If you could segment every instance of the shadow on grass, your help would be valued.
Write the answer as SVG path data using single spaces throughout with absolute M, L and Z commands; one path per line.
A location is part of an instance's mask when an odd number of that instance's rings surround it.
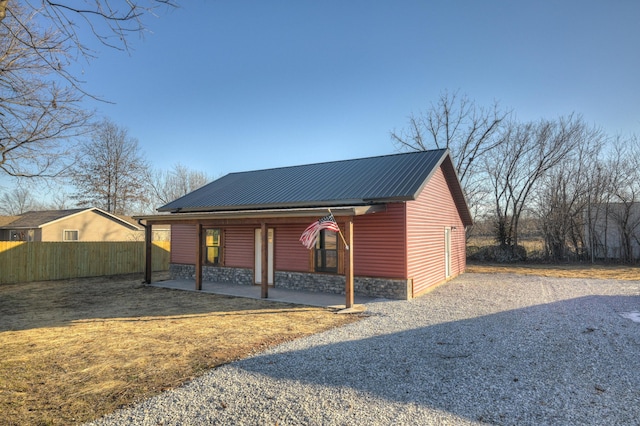
M 262 313 L 279 313 L 294 309 L 298 312 L 304 308 L 289 304 L 201 293 L 144 286 L 141 277 L 119 276 L 41 282 L 0 285 L 0 331 L 15 331 L 46 327 L 66 326 L 73 322 L 106 319 L 118 319 L 136 321 L 170 317 L 183 318 L 199 315 L 240 315 L 244 312 L 258 310 Z

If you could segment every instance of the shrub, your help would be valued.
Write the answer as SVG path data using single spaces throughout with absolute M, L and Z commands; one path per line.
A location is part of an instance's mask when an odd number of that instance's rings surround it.
M 523 261 L 527 260 L 527 251 L 523 246 L 519 245 L 514 247 L 495 245 L 485 246 L 481 247 L 475 246 L 471 246 L 467 248 L 467 258 L 470 260 L 482 262 L 489 262 L 506 263 Z

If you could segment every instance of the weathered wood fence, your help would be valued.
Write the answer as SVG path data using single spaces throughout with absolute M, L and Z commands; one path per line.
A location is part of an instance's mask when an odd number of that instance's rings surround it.
M 145 245 L 144 241 L 136 242 L 12 242 L 0 241 L 0 284 L 23 282 L 52 280 L 144 272 L 145 260 Z M 154 271 L 168 270 L 170 250 L 170 242 L 166 241 L 153 242 L 152 265 Z

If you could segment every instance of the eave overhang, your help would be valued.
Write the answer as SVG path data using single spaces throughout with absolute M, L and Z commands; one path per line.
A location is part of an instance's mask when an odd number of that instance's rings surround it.
M 248 219 L 261 220 L 289 218 L 319 218 L 326 215 L 331 211 L 334 217 L 357 216 L 382 212 L 386 211 L 386 204 L 374 204 L 363 206 L 329 206 L 323 207 L 301 208 L 266 209 L 250 210 L 232 210 L 201 212 L 174 213 L 142 216 L 135 216 L 134 219 L 141 221 L 145 221 L 147 225 L 152 224 L 169 224 L 190 221 L 225 219 L 223 220 L 244 220 Z

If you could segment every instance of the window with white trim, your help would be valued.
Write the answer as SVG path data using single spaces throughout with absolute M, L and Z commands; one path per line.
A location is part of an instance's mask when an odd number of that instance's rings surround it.
M 79 239 L 79 231 L 77 230 L 64 230 L 63 233 L 63 241 L 78 241 Z

